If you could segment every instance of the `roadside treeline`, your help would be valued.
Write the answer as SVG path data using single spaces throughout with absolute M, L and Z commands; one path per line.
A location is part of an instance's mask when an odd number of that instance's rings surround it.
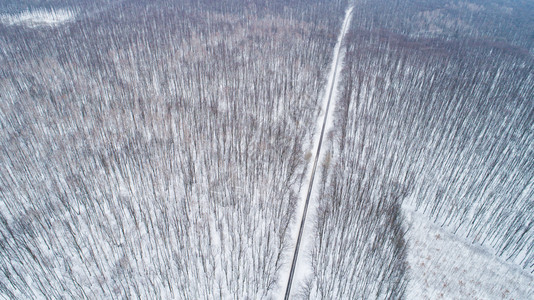
M 309 299 L 402 299 L 407 285 L 406 246 L 404 238 L 403 216 L 400 208 L 407 191 L 390 170 L 392 166 L 391 158 L 376 155 L 380 152 L 370 148 L 369 144 L 375 143 L 375 129 L 381 126 L 379 119 L 372 123 L 369 116 L 362 115 L 363 100 L 357 97 L 358 91 L 363 88 L 372 88 L 374 82 L 366 81 L 366 76 L 377 76 L 377 71 L 368 66 L 362 72 L 359 65 L 366 59 L 371 60 L 372 52 L 360 53 L 362 57 L 356 57 L 352 51 L 346 54 L 342 82 L 339 89 L 335 117 L 334 129 L 328 134 L 331 147 L 323 163 L 322 186 L 319 192 L 315 224 L 315 239 L 309 253 L 312 264 L 312 275 L 301 291 L 301 297 Z M 353 37 L 345 41 L 350 49 L 357 48 L 359 44 Z
M 2 46 L 0 76 L 0 293 L 14 299 L 40 298 L 167 298 L 171 299 L 242 298 L 266 298 L 275 286 L 284 250 L 288 245 L 287 236 L 305 163 L 303 146 L 310 138 L 318 112 L 317 103 L 337 30 L 329 20 L 339 16 L 325 15 L 312 23 L 306 22 L 305 14 L 321 16 L 317 10 L 336 12 L 319 3 L 302 10 L 287 6 L 284 12 L 258 15 L 246 11 L 241 14 L 223 13 L 208 8 L 199 11 L 192 3 L 164 6 L 125 2 L 105 12 L 64 27 L 32 30 L 21 27 L 0 27 Z

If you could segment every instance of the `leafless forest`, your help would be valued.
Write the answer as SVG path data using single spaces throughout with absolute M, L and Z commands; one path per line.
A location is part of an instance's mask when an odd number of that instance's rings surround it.
M 360 299 L 372 294 L 384 299 L 398 298 L 389 292 L 402 290 L 405 248 L 399 205 L 404 202 L 423 212 L 437 224 L 443 226 L 475 243 L 480 243 L 493 249 L 503 258 L 511 260 L 531 271 L 533 264 L 534 229 L 532 225 L 533 199 L 533 121 L 534 69 L 531 61 L 506 49 L 495 49 L 488 45 L 458 45 L 451 42 L 411 42 L 395 36 L 372 33 L 356 32 L 348 43 L 346 74 L 338 117 L 339 129 L 334 137 L 338 152 L 332 155 L 338 158 L 323 194 L 317 226 L 317 242 L 313 252 L 316 276 L 315 285 L 320 299 L 348 296 Z M 333 259 L 328 253 L 339 251 L 339 259 Z
M 404 299 L 409 277 L 403 207 L 412 207 L 436 224 L 530 273 L 534 272 L 534 62 L 533 5 L 527 1 L 408 1 L 282 0 L 93 1 L 48 1 L 45 7 L 74 7 L 76 19 L 60 26 L 0 25 L 0 299 L 269 299 L 285 286 L 278 280 L 293 245 L 290 233 L 303 180 L 310 161 L 310 150 L 329 68 L 345 9 L 354 4 L 353 24 L 343 44 L 345 55 L 333 129 L 329 132 L 313 220 L 312 246 L 305 250 L 311 262 L 312 276 L 298 286 L 298 296 L 307 299 Z M 5 2 L 0 12 L 10 14 L 20 6 L 33 6 L 39 1 Z
M 303 289 L 304 298 L 331 299 L 338 298 L 364 299 L 369 297 L 381 299 L 402 299 L 408 274 L 405 262 L 406 246 L 403 236 L 408 228 L 403 228 L 401 204 L 410 206 L 423 213 L 437 225 L 475 244 L 483 245 L 500 257 L 532 273 L 534 266 L 534 63 L 528 50 L 498 41 L 482 40 L 473 33 L 471 38 L 458 39 L 452 31 L 449 40 L 433 37 L 415 37 L 384 28 L 373 29 L 375 24 L 386 26 L 397 20 L 386 17 L 370 20 L 366 9 L 374 9 L 377 2 L 356 10 L 352 32 L 346 43 L 347 53 L 336 128 L 332 133 L 331 174 L 324 183 L 316 224 L 316 242 L 311 250 L 314 276 Z
M 295 202 L 295 192 L 306 164 L 303 146 L 310 134 L 317 114 L 316 104 L 323 80 L 322 68 L 328 64 L 342 3 L 286 6 L 275 3 L 263 4 L 231 2 L 147 3 L 125 2 L 65 27 L 35 31 L 20 27 L 2 27 L 1 112 L 1 214 L 0 291 L 9 298 L 117 298 L 172 298 L 195 299 L 229 297 L 264 298 L 275 286 Z

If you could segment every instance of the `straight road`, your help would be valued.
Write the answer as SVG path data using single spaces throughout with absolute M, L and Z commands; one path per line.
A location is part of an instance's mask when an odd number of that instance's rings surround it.
M 321 151 L 324 135 L 328 128 L 328 123 L 331 112 L 331 103 L 335 101 L 334 97 L 339 81 L 344 54 L 343 56 L 341 52 L 341 46 L 345 36 L 349 29 L 353 9 L 352 5 L 346 12 L 342 27 L 334 50 L 334 55 L 332 63 L 331 71 L 327 84 L 325 97 L 323 101 L 323 108 L 326 105 L 321 125 L 321 119 L 318 120 L 318 128 L 321 128 L 319 139 L 316 143 L 315 148 L 315 156 L 308 183 L 307 182 L 308 188 L 305 199 L 303 212 L 301 218 L 298 236 L 293 255 L 291 267 L 285 293 L 284 299 L 288 300 L 290 296 L 292 284 L 296 267 L 307 215 L 309 204 L 313 189 L 315 176 Z

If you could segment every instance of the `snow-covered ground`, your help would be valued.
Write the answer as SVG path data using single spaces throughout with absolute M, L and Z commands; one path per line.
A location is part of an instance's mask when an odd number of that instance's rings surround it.
M 406 295 L 408 299 L 534 299 L 534 276 L 514 265 L 506 262 L 492 254 L 481 246 L 474 245 L 446 231 L 430 222 L 424 215 L 404 206 L 404 210 L 408 231 L 406 237 L 409 246 L 408 255 L 409 273 L 410 279 Z
M 73 11 L 65 9 L 50 10 L 40 9 L 39 10 L 25 11 L 21 12 L 17 14 L 6 14 L 0 15 L 0 22 L 9 25 L 22 25 L 27 26 L 33 28 L 43 26 L 57 26 L 73 21 L 76 17 L 77 13 Z

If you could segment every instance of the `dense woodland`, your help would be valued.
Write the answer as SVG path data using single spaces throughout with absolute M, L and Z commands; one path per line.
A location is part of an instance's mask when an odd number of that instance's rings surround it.
M 307 168 L 334 47 L 348 1 L 305 0 L 289 1 L 200 0 L 178 1 L 27 1 L 5 3 L 0 13 L 34 6 L 70 8 L 78 12 L 75 20 L 62 26 L 33 28 L 0 24 L 0 299 L 74 298 L 105 299 L 123 298 L 162 299 L 268 299 L 285 287 L 278 274 L 292 256 L 291 228 L 300 217 L 294 213 Z M 311 247 L 304 250 L 311 260 L 312 277 L 298 285 L 296 296 L 308 299 L 403 299 L 410 276 L 406 260 L 408 245 L 402 207 L 412 207 L 448 231 L 488 249 L 497 256 L 530 272 L 534 272 L 534 71 L 531 3 L 498 0 L 487 4 L 477 1 L 355 1 L 352 27 L 343 44 L 345 58 L 333 129 L 328 135 L 320 177 Z
M 8 298 L 167 298 L 195 299 L 218 298 L 266 298 L 277 286 L 277 272 L 285 258 L 281 255 L 289 245 L 287 239 L 302 173 L 306 165 L 303 146 L 309 138 L 318 113 L 317 104 L 324 79 L 322 69 L 329 63 L 338 25 L 331 21 L 344 10 L 344 5 L 324 7 L 321 3 L 304 8 L 300 6 L 277 8 L 252 4 L 246 9 L 234 2 L 235 8 L 206 2 L 200 10 L 196 4 L 140 3 L 122 4 L 63 27 L 32 30 L 22 27 L 2 27 L 1 109 L 0 208 L 0 293 Z

